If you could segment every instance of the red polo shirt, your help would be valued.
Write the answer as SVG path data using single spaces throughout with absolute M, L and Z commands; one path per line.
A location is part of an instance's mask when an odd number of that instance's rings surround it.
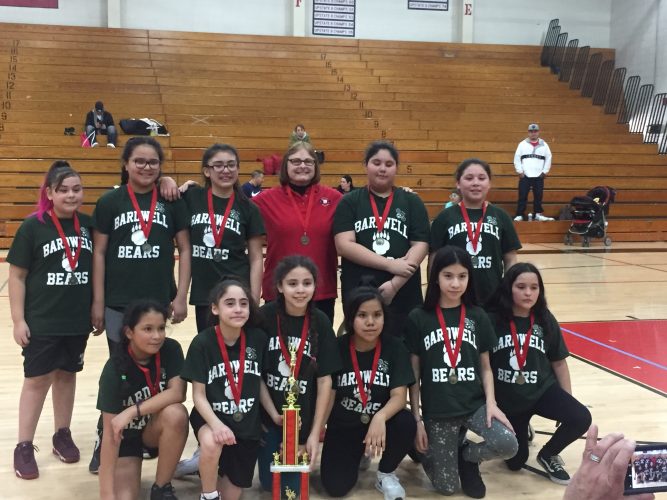
M 273 272 L 278 262 L 285 256 L 297 254 L 306 256 L 313 260 L 319 271 L 319 275 L 314 300 L 330 299 L 337 297 L 337 267 L 338 263 L 332 228 L 335 209 L 342 195 L 334 189 L 317 184 L 310 187 L 303 196 L 293 191 L 293 198 L 302 214 L 302 219 L 293 213 L 294 208 L 287 194 L 288 186 L 279 186 L 263 191 L 252 199 L 258 206 L 265 225 L 267 240 L 267 248 L 262 286 L 262 296 L 267 302 L 276 298 L 273 286 Z M 301 222 L 305 218 L 309 196 L 314 196 L 312 210 L 307 233 L 310 239 L 309 245 L 302 245 L 300 239 L 304 232 Z

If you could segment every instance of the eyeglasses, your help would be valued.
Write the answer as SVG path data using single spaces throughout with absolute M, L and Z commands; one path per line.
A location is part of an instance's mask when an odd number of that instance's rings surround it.
M 315 165 L 315 160 L 309 158 L 304 160 L 303 160 L 299 158 L 291 158 L 287 160 L 290 161 L 288 162 L 294 166 L 302 166 L 300 165 L 304 164 L 307 166 L 311 167 Z
M 215 162 L 206 166 L 211 168 L 218 172 L 223 171 L 226 169 L 231 172 L 237 170 L 239 164 L 235 161 L 231 161 L 227 162 Z
M 148 167 L 151 169 L 155 169 L 159 168 L 160 164 L 160 159 L 152 159 L 148 160 L 144 158 L 135 158 L 131 160 L 137 168 L 142 169 Z

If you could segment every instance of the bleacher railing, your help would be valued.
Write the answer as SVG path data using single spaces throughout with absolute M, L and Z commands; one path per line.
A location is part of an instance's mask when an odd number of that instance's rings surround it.
M 563 31 L 558 19 L 552 19 L 548 25 L 540 60 L 542 66 L 549 67 L 552 73 L 557 75 L 560 82 L 569 83 L 569 89 L 580 90 L 582 97 L 591 98 L 593 105 L 602 106 L 604 114 L 616 114 L 618 124 L 627 124 L 630 133 L 642 134 L 644 143 L 658 144 L 658 154 L 667 154 L 667 93 L 654 94 L 654 84 L 641 84 L 640 76 L 634 75 L 626 79 L 627 68 L 616 68 L 614 59 L 605 60 L 601 52 L 590 54 L 590 46 L 579 47 L 579 39 L 567 41 L 568 33 Z

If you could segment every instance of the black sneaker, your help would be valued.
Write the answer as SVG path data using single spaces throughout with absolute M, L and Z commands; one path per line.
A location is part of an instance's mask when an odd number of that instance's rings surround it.
M 486 488 L 481 477 L 478 463 L 470 462 L 463 459 L 463 452 L 467 446 L 467 443 L 459 448 L 458 455 L 458 463 L 459 475 L 461 483 L 461 487 L 464 494 L 473 498 L 484 498 L 486 493 Z
M 154 483 L 151 489 L 150 500 L 178 500 L 175 494 L 175 491 L 170 482 L 160 487 Z
M 531 424 L 529 424 L 527 434 L 528 432 L 528 442 L 532 442 L 534 440 L 535 434 L 534 430 Z
M 102 431 L 99 429 L 96 430 L 97 437 L 95 441 L 94 446 L 92 457 L 88 468 L 90 473 L 94 474 L 98 474 L 100 463 L 100 457 L 102 437 Z
M 563 468 L 564 463 L 559 455 L 554 455 L 549 457 L 545 457 L 540 453 L 537 457 L 537 462 L 544 468 L 552 482 L 563 485 L 568 485 L 570 481 L 570 477 L 566 470 Z

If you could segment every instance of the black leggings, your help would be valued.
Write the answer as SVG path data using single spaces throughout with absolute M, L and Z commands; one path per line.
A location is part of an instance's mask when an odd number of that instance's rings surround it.
M 528 426 L 533 414 L 552 420 L 559 421 L 560 425 L 549 441 L 545 444 L 539 454 L 546 457 L 560 454 L 565 448 L 585 433 L 592 423 L 591 415 L 588 409 L 568 393 L 561 388 L 558 383 L 554 383 L 541 397 L 530 410 L 519 414 L 507 416 L 514 429 L 518 443 L 518 452 L 514 457 L 506 461 L 507 466 L 512 470 L 519 470 L 526 462 L 529 456 L 528 443 Z
M 360 422 L 358 426 L 339 428 L 328 426 L 323 445 L 320 465 L 322 486 L 331 497 L 341 497 L 347 495 L 357 482 L 360 464 L 365 448 L 363 441 L 369 427 Z M 378 467 L 379 472 L 389 473 L 394 472 L 407 453 L 413 448 L 416 431 L 416 423 L 412 414 L 404 409 L 386 422 L 386 442 L 385 449 Z

